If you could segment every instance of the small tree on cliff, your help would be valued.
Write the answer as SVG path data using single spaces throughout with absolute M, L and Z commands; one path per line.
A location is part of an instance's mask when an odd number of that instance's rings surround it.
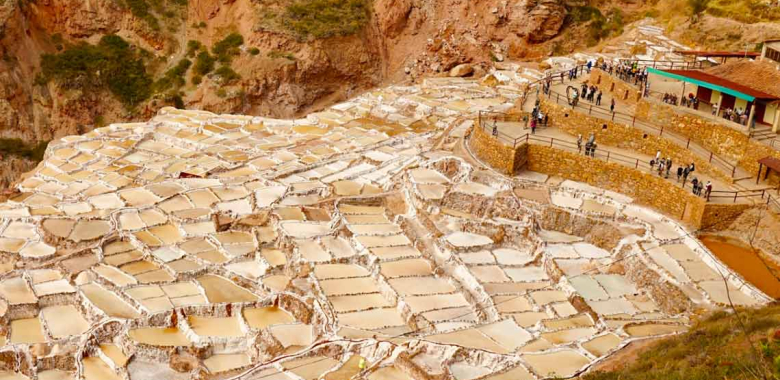
M 693 23 L 698 22 L 700 14 L 704 12 L 708 7 L 711 0 L 687 0 L 688 4 L 691 9 L 691 18 Z

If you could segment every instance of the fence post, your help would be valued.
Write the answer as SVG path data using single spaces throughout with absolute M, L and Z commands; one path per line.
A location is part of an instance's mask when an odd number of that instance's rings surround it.
M 635 169 L 638 169 L 639 160 L 637 158 L 636 161 Z
M 734 203 L 736 203 L 738 194 L 739 193 L 735 191 Z
M 587 114 L 591 115 L 593 106 L 592 103 L 589 108 L 589 113 Z
M 687 141 L 686 145 L 686 149 L 689 149 L 690 141 L 690 137 Z
M 709 162 L 710 164 L 712 161 L 713 153 L 713 152 L 710 153 Z
M 733 166 L 732 171 L 732 178 L 736 177 L 735 176 L 736 166 Z M 762 192 L 762 199 L 763 197 L 763 190 Z
M 551 138 L 550 148 L 551 147 L 552 149 L 553 146 L 554 138 Z
M 610 156 L 610 151 L 607 151 L 606 161 L 608 164 Z
M 615 112 L 613 111 L 612 115 L 612 119 L 611 119 L 614 123 L 615 116 Z
M 633 127 L 635 126 L 636 116 L 633 116 L 632 123 L 632 127 Z

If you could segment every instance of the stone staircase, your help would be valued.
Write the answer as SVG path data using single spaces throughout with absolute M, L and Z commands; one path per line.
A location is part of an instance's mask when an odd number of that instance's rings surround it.
M 753 132 L 751 137 L 759 141 L 769 140 L 771 139 L 778 138 L 778 134 L 772 131 L 772 127 L 765 125 L 759 125 L 757 124 Z

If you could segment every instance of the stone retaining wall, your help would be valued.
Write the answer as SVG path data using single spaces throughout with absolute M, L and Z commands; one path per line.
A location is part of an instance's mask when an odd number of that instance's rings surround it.
M 756 206 L 752 204 L 710 204 L 712 203 L 706 205 L 704 212 L 701 219 L 700 227 L 702 230 L 717 231 L 722 230 L 727 228 L 747 210 Z
M 691 194 L 689 190 L 680 188 L 673 183 L 648 172 L 628 167 L 620 164 L 587 157 L 583 155 L 546 146 L 523 143 L 514 148 L 501 143 L 478 127 L 472 130 L 469 146 L 472 152 L 485 163 L 507 175 L 512 175 L 523 167 L 536 172 L 580 182 L 626 195 L 633 198 L 638 204 L 650 207 L 686 224 L 695 229 L 703 228 L 707 229 L 718 228 L 724 224 L 728 224 L 754 205 L 750 204 L 720 204 L 706 203 L 703 198 Z
M 534 171 L 586 183 L 590 185 L 624 194 L 633 198 L 639 204 L 651 207 L 672 217 L 696 228 L 700 226 L 705 207 L 704 199 L 693 195 L 688 191 L 654 175 L 623 166 L 615 163 L 610 163 L 557 149 L 538 145 L 529 145 L 528 150 L 528 169 Z
M 756 175 L 759 167 L 757 160 L 769 156 L 780 158 L 780 151 L 759 142 L 752 140 L 743 132 L 719 123 L 698 117 L 677 112 L 673 106 L 644 99 L 637 103 L 635 115 L 637 119 L 661 125 L 678 133 L 705 147 L 709 150 L 732 161 L 752 175 Z M 780 184 L 780 175 L 773 173 L 769 179 L 769 183 L 775 185 Z
M 599 69 L 592 69 L 589 77 L 588 84 L 597 86 L 600 89 L 605 93 L 610 93 L 615 98 L 631 104 L 636 104 L 641 98 L 641 92 L 638 88 L 612 76 L 605 72 Z
M 481 128 L 477 122 L 471 133 L 468 143 L 471 150 L 480 160 L 502 173 L 508 175 L 512 175 L 525 165 L 527 161 L 527 144 L 521 144 L 517 147 L 512 147 L 501 142 L 486 131 Z
M 643 130 L 626 125 L 605 120 L 583 114 L 570 108 L 554 103 L 542 97 L 541 108 L 548 116 L 555 127 L 573 136 L 580 134 L 586 139 L 591 132 L 595 133 L 597 143 L 601 146 L 607 145 L 641 153 L 653 157 L 659 149 L 662 153 L 662 157 L 669 157 L 674 161 L 672 171 L 676 171 L 677 165 L 695 163 L 697 171 L 707 174 L 728 183 L 732 181 L 731 172 L 727 173 L 711 164 L 705 159 L 672 141 L 658 136 L 646 134 Z

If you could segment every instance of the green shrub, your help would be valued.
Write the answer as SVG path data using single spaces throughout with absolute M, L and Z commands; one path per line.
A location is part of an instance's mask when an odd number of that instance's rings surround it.
M 195 85 L 200 85 L 198 84 L 202 83 L 202 76 L 198 75 L 194 75 L 192 79 L 192 83 Z
M 249 49 L 249 53 L 254 56 L 258 55 L 260 52 L 259 48 L 253 47 Z
M 604 18 L 601 12 L 598 8 L 591 6 L 575 6 L 570 9 L 566 17 L 566 23 L 582 23 L 590 21 L 599 18 Z
M 624 23 L 622 11 L 617 8 L 613 8 L 608 12 L 606 16 L 597 8 L 592 6 L 575 6 L 570 8 L 565 21 L 568 24 L 574 24 L 589 23 L 588 27 L 587 44 L 590 46 L 596 45 L 599 41 L 610 36 L 622 33 Z
M 228 64 L 232 61 L 232 56 L 239 54 L 239 47 L 243 44 L 244 40 L 242 35 L 237 33 L 231 33 L 212 47 L 212 53 L 217 56 L 219 61 L 224 64 Z
M 186 84 L 185 76 L 192 63 L 189 59 L 184 58 L 177 63 L 177 65 L 168 70 L 155 84 L 155 90 L 158 92 L 166 91 L 173 88 L 178 89 Z
M 269 52 L 267 56 L 270 58 L 275 59 L 279 59 L 281 58 L 291 60 L 293 61 L 297 59 L 296 58 L 292 53 L 275 50 Z
M 189 57 L 195 57 L 196 53 L 201 50 L 202 46 L 202 45 L 199 41 L 193 40 L 189 40 L 187 43 L 186 52 L 186 56 Z
M 16 138 L 0 138 L 0 155 L 11 155 L 36 161 L 42 161 L 47 146 L 49 142 L 48 141 L 36 143 L 27 143 L 20 139 Z
M 44 54 L 41 59 L 41 82 L 47 82 L 53 79 L 66 88 L 107 88 L 125 105 L 134 106 L 151 96 L 152 78 L 147 74 L 145 64 L 121 37 L 114 35 L 108 35 L 103 37 L 97 45 L 91 45 L 83 43 L 69 47 L 61 53 L 55 54 Z
M 236 73 L 233 69 L 228 66 L 223 66 L 215 71 L 215 75 L 220 76 L 220 83 L 225 84 L 229 83 L 236 80 L 240 79 L 240 75 Z
M 146 0 L 125 0 L 126 5 L 134 16 L 145 21 L 154 30 L 158 30 L 160 29 L 158 21 L 154 15 L 149 12 L 150 7 Z
M 177 94 L 176 94 L 171 97 L 172 104 L 173 103 L 175 108 L 180 109 L 184 109 L 185 105 L 181 95 Z
M 194 68 L 194 72 L 198 75 L 202 76 L 207 74 L 213 71 L 216 59 L 207 52 L 202 50 L 197 56 L 196 61 Z
M 359 31 L 369 21 L 369 0 L 294 0 L 292 4 L 287 6 L 282 17 L 282 26 L 300 37 L 312 36 L 316 38 L 324 38 L 334 36 L 344 36 L 353 34 Z
M 707 10 L 708 6 L 709 6 L 710 0 L 687 0 L 688 5 L 691 9 L 691 14 L 692 16 L 696 16 Z

